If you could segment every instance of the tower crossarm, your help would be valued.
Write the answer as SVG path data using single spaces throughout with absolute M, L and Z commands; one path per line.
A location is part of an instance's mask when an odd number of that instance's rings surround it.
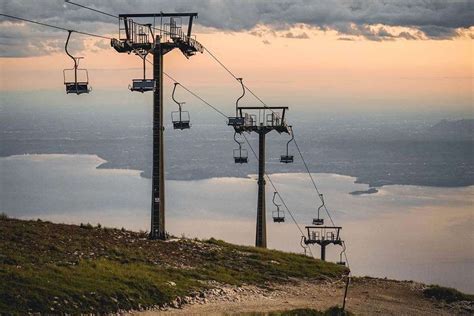
M 119 39 L 111 39 L 111 45 L 117 52 L 124 53 L 129 53 L 138 50 L 145 50 L 154 53 L 152 49 L 156 43 L 155 40 L 158 39 L 162 47 L 162 54 L 165 54 L 175 48 L 179 49 L 187 59 L 199 52 L 203 53 L 204 49 L 203 45 L 198 42 L 192 34 L 192 27 L 193 19 L 197 17 L 197 13 L 161 13 L 125 14 L 119 14 Z M 188 23 L 187 28 L 184 32 L 181 22 L 183 18 L 188 18 Z M 139 23 L 133 20 L 139 19 L 140 21 L 144 19 L 149 19 L 147 24 Z

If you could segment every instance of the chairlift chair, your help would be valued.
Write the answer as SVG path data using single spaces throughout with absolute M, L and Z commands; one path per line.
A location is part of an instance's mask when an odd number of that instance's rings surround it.
M 319 194 L 320 198 L 322 202 L 322 205 L 318 207 L 318 214 L 317 218 L 314 218 L 312 223 L 314 224 L 312 225 L 316 225 L 321 226 L 319 225 L 324 225 L 324 219 L 322 218 L 320 218 L 320 210 L 325 204 L 323 194 Z
M 280 210 L 280 206 L 282 205 L 276 203 L 275 198 L 277 194 L 277 192 L 274 192 L 273 198 L 272 201 L 274 205 L 275 205 L 277 209 L 276 210 L 272 212 L 273 221 L 277 223 L 285 222 L 285 215 L 283 210 Z
M 186 103 L 184 102 L 178 102 L 175 98 L 175 92 L 176 88 L 179 83 L 175 82 L 172 94 L 172 98 L 174 102 L 178 105 L 178 111 L 174 111 L 171 113 L 171 117 L 174 129 L 178 129 L 182 130 L 191 128 L 190 120 L 190 116 L 188 111 L 182 111 L 182 105 Z
M 248 152 L 246 149 L 242 149 L 240 148 L 238 149 L 234 149 L 233 153 L 234 157 L 234 162 L 239 164 L 248 163 Z
M 234 117 L 228 117 L 228 126 L 240 127 L 244 125 L 245 121 L 244 117 L 240 116 L 239 117 L 238 105 L 239 101 L 244 97 L 245 93 L 245 87 L 243 83 L 243 79 L 242 78 L 238 78 L 236 79 L 240 82 L 242 89 L 242 94 L 236 101 L 236 116 Z
M 74 68 L 70 69 L 64 69 L 63 72 L 64 82 L 67 94 L 74 93 L 78 95 L 85 93 L 89 93 L 92 89 L 88 86 L 89 84 L 88 71 L 85 69 L 79 69 L 79 61 L 84 57 L 75 57 L 71 55 L 68 51 L 68 45 L 72 31 L 73 30 L 69 30 L 67 40 L 65 45 L 65 49 L 66 53 L 74 62 Z
M 132 83 L 133 84 L 129 85 L 129 90 L 143 93 L 149 91 L 154 91 L 155 89 L 155 80 L 153 79 L 146 79 L 146 57 L 148 53 L 148 52 L 144 51 L 140 52 L 141 51 L 136 51 L 136 55 L 138 55 L 143 61 L 143 79 L 132 79 Z
M 236 136 L 237 132 L 235 132 L 234 135 L 234 139 L 237 144 L 238 144 L 239 148 L 233 150 L 234 163 L 240 163 L 238 164 L 248 163 L 248 152 L 247 150 L 242 148 L 242 144 L 241 142 L 237 140 Z
M 292 126 L 288 126 L 288 129 L 291 135 L 291 139 L 287 142 L 286 149 L 286 155 L 281 155 L 280 160 L 281 163 L 293 163 L 294 161 L 294 157 L 293 155 L 289 155 L 289 145 L 294 139 L 294 135 L 292 130 Z

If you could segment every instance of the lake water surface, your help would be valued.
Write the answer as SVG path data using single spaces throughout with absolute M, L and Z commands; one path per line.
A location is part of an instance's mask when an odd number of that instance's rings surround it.
M 343 237 L 348 245 L 347 254 L 353 274 L 414 280 L 454 287 L 469 292 L 474 292 L 474 212 L 473 207 L 474 187 L 454 188 L 443 188 L 412 186 L 384 186 L 376 194 L 353 196 L 348 192 L 368 189 L 367 185 L 354 183 L 355 178 L 333 174 L 314 174 L 336 224 L 343 227 Z M 134 230 L 149 229 L 151 180 L 140 177 L 140 171 L 95 168 L 105 162 L 95 155 L 22 155 L 0 158 L 0 211 L 17 218 L 32 219 L 39 218 L 55 222 L 74 223 L 88 222 L 113 227 L 123 227 Z M 167 180 L 166 195 L 167 229 L 172 235 L 205 238 L 213 237 L 235 243 L 249 245 L 254 244 L 256 208 L 256 180 L 251 178 L 217 178 L 188 181 Z M 301 227 L 311 222 L 319 203 L 307 175 L 294 173 L 271 175 L 272 179 Z M 287 222 L 280 224 L 271 222 L 273 190 L 267 185 L 268 246 L 272 248 L 302 253 L 299 243 L 301 234 L 287 214 Z M 328 252 L 328 260 L 335 261 L 339 259 L 340 247 L 332 247 Z M 311 250 L 318 257 L 319 247 Z

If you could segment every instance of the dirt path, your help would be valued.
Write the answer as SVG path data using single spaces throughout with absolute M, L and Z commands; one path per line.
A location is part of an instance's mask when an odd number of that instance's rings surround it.
M 159 315 L 216 315 L 258 312 L 266 312 L 288 310 L 300 308 L 311 308 L 319 310 L 325 310 L 332 306 L 341 304 L 344 290 L 344 282 L 333 283 L 325 282 L 299 282 L 292 285 L 279 285 L 270 290 L 263 290 L 252 286 L 238 287 L 224 287 L 199 294 L 193 298 L 184 298 L 189 303 L 183 304 L 181 309 L 171 308 L 165 311 L 158 310 L 132 313 L 134 315 L 146 316 Z M 445 304 L 427 299 L 422 294 L 423 285 L 418 283 L 367 278 L 355 279 L 349 289 L 347 304 L 348 310 L 358 315 L 470 315 L 474 312 L 472 304 Z

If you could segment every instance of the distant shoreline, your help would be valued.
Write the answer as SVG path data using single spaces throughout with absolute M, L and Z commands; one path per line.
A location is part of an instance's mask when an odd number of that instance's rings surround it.
M 366 190 L 348 192 L 348 194 L 355 195 L 376 194 L 380 188 L 391 185 L 414 186 L 441 188 L 462 188 L 474 186 L 474 178 L 469 182 L 461 181 L 457 183 L 448 184 L 444 183 L 443 184 L 427 183 L 423 181 L 400 181 L 372 180 L 366 179 L 366 176 L 362 175 L 357 175 L 327 170 L 312 170 L 311 174 L 331 174 L 350 177 L 355 179 L 354 184 L 364 184 L 370 187 Z M 146 179 L 151 179 L 147 171 L 137 168 L 133 168 L 136 166 L 125 166 L 111 162 L 99 154 L 93 153 L 55 153 L 49 152 L 45 153 L 38 152 L 34 153 L 22 153 L 11 155 L 0 155 L 0 158 L 5 158 L 17 156 L 38 155 L 57 155 L 80 156 L 95 156 L 104 161 L 98 165 L 95 169 L 114 170 L 130 170 L 139 172 L 140 177 Z M 166 180 L 179 181 L 195 181 L 206 180 L 216 178 L 226 178 L 226 177 L 247 179 L 251 177 L 254 173 L 241 174 L 219 175 L 213 174 L 211 173 L 208 177 L 201 174 L 189 176 L 173 176 L 167 174 Z M 282 170 L 277 172 L 267 171 L 267 174 L 271 175 L 280 174 L 305 174 L 304 170 L 295 169 L 297 170 L 291 171 Z
M 359 195 L 370 194 L 375 194 L 379 192 L 376 188 L 372 187 L 366 190 L 363 190 L 353 191 L 349 193 L 349 194 L 357 196 Z

